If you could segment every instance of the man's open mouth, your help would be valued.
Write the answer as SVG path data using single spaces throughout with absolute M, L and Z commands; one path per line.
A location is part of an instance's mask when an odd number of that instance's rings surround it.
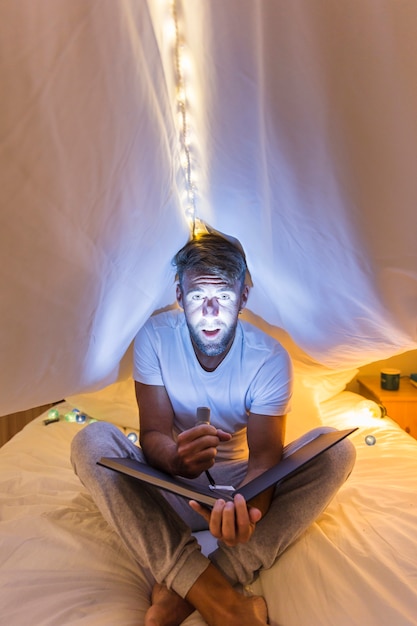
M 203 335 L 208 338 L 213 338 L 217 336 L 220 332 L 220 329 L 218 328 L 213 330 L 209 330 L 203 329 L 202 331 Z

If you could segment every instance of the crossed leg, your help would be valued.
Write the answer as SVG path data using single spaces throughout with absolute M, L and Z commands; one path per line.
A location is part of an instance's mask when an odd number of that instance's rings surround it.
M 163 585 L 156 584 L 152 594 L 152 604 L 145 617 L 145 626 L 178 626 L 193 612 L 194 608 L 198 610 L 209 626 L 251 626 L 264 626 L 268 623 L 267 618 L 267 607 L 264 599 L 260 596 L 246 597 L 236 591 L 214 565 L 209 565 L 192 586 L 184 599 Z

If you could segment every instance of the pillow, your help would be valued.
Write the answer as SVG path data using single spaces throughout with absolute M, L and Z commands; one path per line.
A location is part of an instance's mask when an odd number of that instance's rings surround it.
M 330 370 L 323 367 L 321 371 L 317 367 L 317 371 L 298 373 L 305 386 L 314 392 L 316 403 L 324 402 L 332 398 L 345 389 L 346 385 L 358 374 L 359 369 L 334 370 Z
M 134 387 L 134 382 L 132 377 L 122 381 L 117 382 L 97 391 L 73 395 L 66 398 L 69 403 L 90 417 L 100 420 L 110 422 L 122 428 L 137 431 L 139 426 L 139 420 Z M 315 397 L 314 390 L 305 385 L 301 377 L 295 376 L 294 380 L 293 395 L 291 401 L 291 410 L 288 414 L 285 443 L 289 443 L 309 430 L 321 425 L 319 408 Z

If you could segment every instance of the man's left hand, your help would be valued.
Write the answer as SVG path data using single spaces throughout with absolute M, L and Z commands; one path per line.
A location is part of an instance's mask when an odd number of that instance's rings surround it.
M 248 507 L 245 498 L 240 494 L 236 494 L 233 502 L 229 501 L 227 502 L 222 499 L 218 499 L 214 505 L 211 511 L 201 505 L 193 500 L 189 502 L 192 509 L 204 517 L 208 523 L 211 534 L 222 541 L 228 546 L 234 546 L 240 543 L 246 543 L 251 537 L 255 529 L 257 522 L 261 519 L 262 515 L 261 511 L 254 507 Z

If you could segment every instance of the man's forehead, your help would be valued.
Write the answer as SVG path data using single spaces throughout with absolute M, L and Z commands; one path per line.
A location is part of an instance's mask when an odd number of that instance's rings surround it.
M 228 289 L 233 289 L 237 286 L 239 281 L 233 281 L 227 280 L 222 277 L 214 275 L 209 274 L 205 274 L 194 272 L 184 272 L 183 279 L 184 288 L 185 286 L 188 289 L 197 288 L 201 288 L 205 286 L 205 285 Z

